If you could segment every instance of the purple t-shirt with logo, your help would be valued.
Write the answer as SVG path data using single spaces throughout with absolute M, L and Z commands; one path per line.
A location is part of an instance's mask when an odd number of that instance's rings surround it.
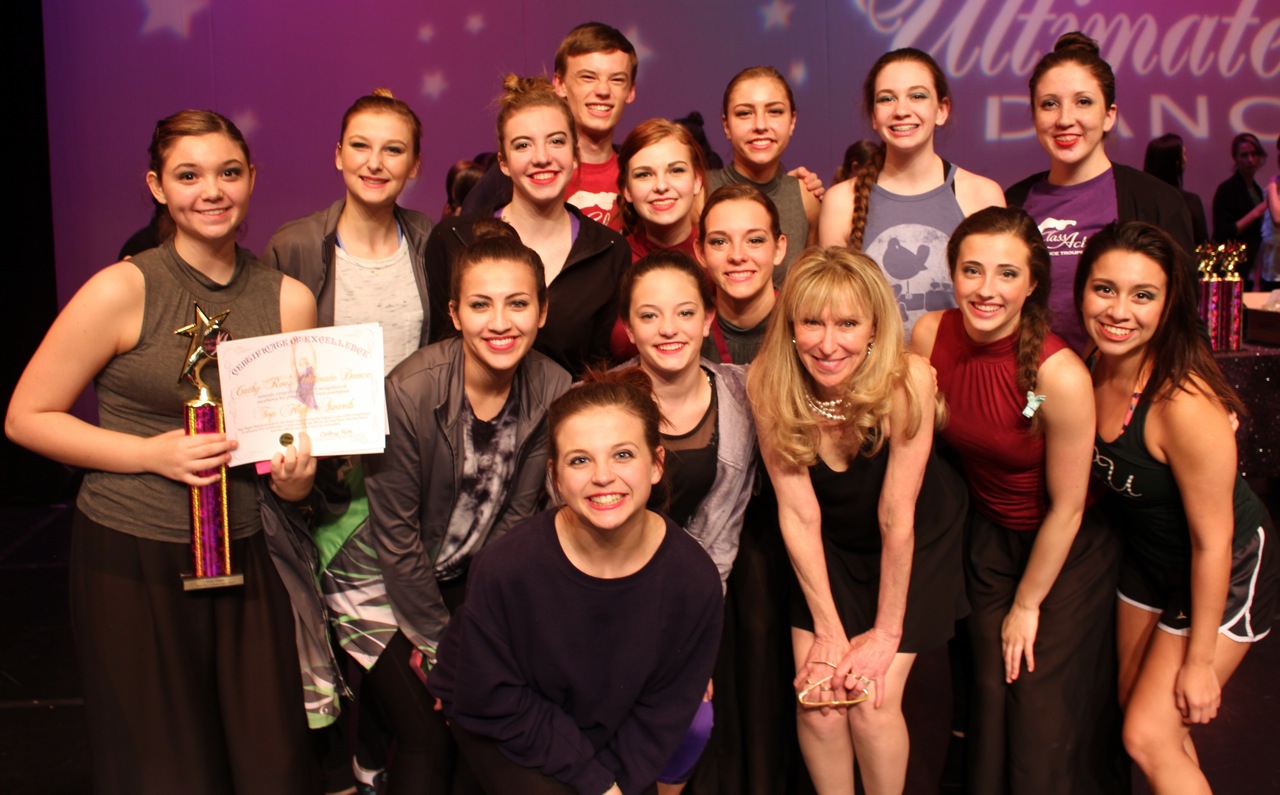
M 1117 202 L 1114 172 L 1109 167 L 1105 172 L 1086 182 L 1065 186 L 1057 186 L 1043 180 L 1032 186 L 1022 207 L 1037 223 L 1051 256 L 1051 289 L 1049 303 L 1053 316 L 1053 330 L 1082 356 L 1089 341 L 1074 308 L 1073 286 L 1077 264 L 1089 237 L 1117 218 Z

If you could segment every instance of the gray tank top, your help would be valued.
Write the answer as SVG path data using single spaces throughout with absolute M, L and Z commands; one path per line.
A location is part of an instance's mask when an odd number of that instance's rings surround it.
M 965 216 L 959 205 L 954 192 L 955 165 L 949 165 L 944 184 L 923 194 L 907 196 L 895 194 L 877 185 L 872 186 L 864 235 L 864 252 L 882 266 L 889 283 L 896 296 L 908 340 L 915 320 L 928 311 L 955 307 L 954 295 L 946 258 L 946 248 L 951 233 Z
M 195 321 L 194 303 L 210 316 L 230 308 L 231 312 L 222 327 L 236 339 L 280 332 L 280 272 L 262 266 L 245 249 L 238 249 L 234 275 L 227 285 L 218 285 L 184 263 L 170 242 L 137 255 L 131 262 L 142 272 L 146 289 L 141 335 L 135 348 L 110 360 L 95 379 L 101 427 L 145 438 L 184 426 L 183 404 L 197 395 L 195 387 L 179 377 L 191 338 L 173 333 Z M 189 536 L 188 486 L 148 472 L 127 474 L 93 471 L 86 474 L 76 503 L 91 520 L 127 534 L 151 540 L 187 543 Z M 228 499 L 232 538 L 243 538 L 260 530 L 254 468 L 246 465 L 228 470 Z M 216 397 L 221 393 L 216 363 L 208 364 L 201 375 Z
M 785 174 L 781 164 L 775 177 L 766 183 L 757 183 L 742 175 L 731 164 L 723 168 L 709 172 L 707 179 L 708 186 L 707 191 L 708 195 L 724 185 L 732 183 L 742 183 L 754 185 L 773 201 L 779 213 L 782 232 L 787 237 L 787 251 L 783 261 L 774 271 L 773 280 L 775 287 L 780 289 L 788 268 L 807 244 L 810 229 L 802 198 L 803 187 L 798 179 Z

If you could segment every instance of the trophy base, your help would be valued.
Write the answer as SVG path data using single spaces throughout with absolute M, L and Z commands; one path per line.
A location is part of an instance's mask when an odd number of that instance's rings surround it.
M 244 574 L 231 574 L 219 576 L 199 577 L 183 574 L 182 579 L 184 591 L 199 590 L 244 585 Z

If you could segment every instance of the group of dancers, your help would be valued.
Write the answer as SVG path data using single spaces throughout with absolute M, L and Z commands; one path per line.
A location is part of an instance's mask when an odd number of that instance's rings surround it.
M 1006 190 L 936 154 L 933 139 L 953 108 L 945 75 L 926 52 L 899 49 L 879 58 L 864 81 L 865 111 L 882 143 L 825 195 L 811 174 L 781 166 L 798 114 L 786 79 L 770 66 L 745 69 L 727 85 L 722 112 L 733 161 L 713 171 L 690 130 L 661 118 L 639 123 L 614 152 L 612 135 L 635 91 L 636 51 L 616 29 L 593 22 L 573 29 L 557 53 L 554 79 L 506 77 L 497 115 L 498 164 L 466 198 L 487 203 L 437 224 L 396 202 L 420 169 L 421 123 L 408 105 L 380 89 L 344 114 L 334 158 L 346 195 L 327 209 L 280 227 L 258 261 L 235 243 L 256 179 L 247 143 L 232 123 L 212 111 L 181 111 L 157 123 L 146 182 L 173 222 L 169 240 L 93 276 L 60 313 L 12 395 L 5 431 L 18 443 L 86 472 L 73 523 L 72 608 L 98 792 L 319 792 L 315 737 L 345 727 L 340 768 L 355 746 L 354 780 L 326 768 L 329 791 L 544 793 L 786 792 L 800 787 L 793 742 L 818 793 L 903 792 L 910 748 L 901 700 L 917 654 L 951 642 L 970 793 L 1127 793 L 1126 750 L 1156 792 L 1208 792 L 1189 730 L 1216 717 L 1225 685 L 1253 641 L 1267 635 L 1280 583 L 1271 518 L 1237 472 L 1232 416 L 1247 410 L 1221 376 L 1198 327 L 1189 214 L 1173 187 L 1108 159 L 1102 141 L 1116 120 L 1115 78 L 1091 39 L 1067 33 L 1031 73 L 1031 115 L 1050 168 Z M 270 475 L 230 469 L 231 531 L 245 586 L 187 594 L 186 486 L 210 483 L 237 443 L 223 434 L 184 435 L 178 369 L 194 302 L 235 338 L 368 321 L 383 325 L 389 437 L 383 455 L 314 459 L 305 434 L 272 459 Z M 99 393 L 99 425 L 76 418 L 71 405 L 90 382 Z M 284 587 L 300 549 L 307 588 Z M 357 706 L 358 721 L 335 717 L 334 700 Z

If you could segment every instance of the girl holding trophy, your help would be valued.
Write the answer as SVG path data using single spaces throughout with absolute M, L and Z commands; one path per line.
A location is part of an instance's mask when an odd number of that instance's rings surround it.
M 244 586 L 187 592 L 180 575 L 191 570 L 189 488 L 217 482 L 235 444 L 222 433 L 186 434 L 183 413 L 210 341 L 227 333 L 240 338 L 312 328 L 316 304 L 303 284 L 263 267 L 236 245 L 236 234 L 248 211 L 255 176 L 247 145 L 234 123 L 211 111 L 186 110 L 159 121 L 153 133 L 147 182 L 155 199 L 167 207 L 177 231 L 171 241 L 100 271 L 81 288 L 56 319 L 13 393 L 5 426 L 10 438 L 36 452 L 86 470 L 74 519 L 70 569 L 72 617 L 84 687 L 96 792 L 145 793 L 255 791 L 310 793 L 305 721 L 289 601 L 265 549 L 252 467 L 225 470 L 230 554 Z M 271 489 L 284 500 L 296 500 L 308 494 L 314 470 L 305 436 L 272 462 Z M 92 381 L 99 397 L 99 425 L 89 424 L 70 413 L 75 400 Z M 208 367 L 202 378 L 214 398 L 220 393 L 216 367 Z

